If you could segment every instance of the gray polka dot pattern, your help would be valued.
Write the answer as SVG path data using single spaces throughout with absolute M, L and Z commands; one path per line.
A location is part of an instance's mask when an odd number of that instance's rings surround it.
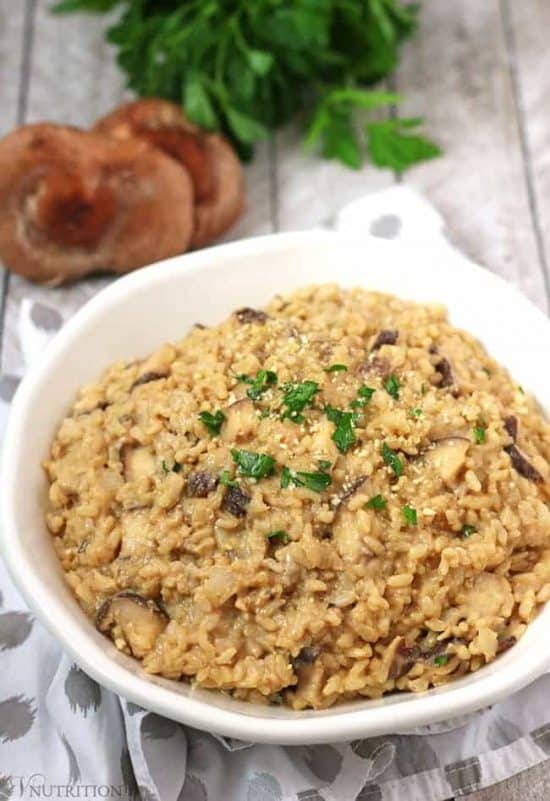
M 372 761 L 369 771 L 369 778 L 371 779 L 379 777 L 384 773 L 394 760 L 397 749 L 389 737 L 377 737 L 352 742 L 352 749 L 356 755 L 363 759 Z
M 80 781 L 81 777 L 80 769 L 74 752 L 66 737 L 61 734 L 61 739 L 66 752 L 69 765 L 68 785 L 74 784 Z
M 36 715 L 36 710 L 33 701 L 21 695 L 16 695 L 0 703 L 0 743 L 8 743 L 23 737 L 31 728 L 34 722 Z
M 297 794 L 297 801 L 324 801 L 323 796 L 315 789 L 308 790 L 302 791 Z
M 7 801 L 11 798 L 13 794 L 14 788 L 13 780 L 8 776 L 0 775 L 0 801 Z
M 370 228 L 370 233 L 378 238 L 393 239 L 399 235 L 402 227 L 402 221 L 396 214 L 385 214 L 372 222 Z
M 160 740 L 172 738 L 178 730 L 178 724 L 166 718 L 160 716 L 153 713 L 149 713 L 144 718 L 141 724 L 142 732 L 146 739 Z
M 8 612 L 0 615 L 0 652 L 18 647 L 26 641 L 30 634 L 33 626 L 34 621 L 30 614 L 23 612 Z
M 37 327 L 49 332 L 55 332 L 62 326 L 63 320 L 61 314 L 55 309 L 39 302 L 34 302 L 31 309 L 30 316 L 32 321 Z
M 373 782 L 367 782 L 360 791 L 356 797 L 355 801 L 382 801 L 382 791 L 379 785 Z
M 21 380 L 21 378 L 13 375 L 4 375 L 0 377 L 0 398 L 7 403 L 10 403 L 13 398 Z
M 140 795 L 133 768 L 129 752 L 128 752 L 127 748 L 123 748 L 120 759 L 120 768 L 123 786 L 129 801 L 137 801 Z
M 521 737 L 521 733 L 518 727 L 513 723 L 503 717 L 497 716 L 491 720 L 487 734 L 487 741 L 490 748 L 495 750 L 502 747 L 510 744 Z
M 191 774 L 187 774 L 183 787 L 178 797 L 178 801 L 208 801 L 208 795 L 204 784 L 199 778 Z
M 70 670 L 65 681 L 64 689 L 69 702 L 70 707 L 73 712 L 80 712 L 86 718 L 89 711 L 94 711 L 99 708 L 101 701 L 101 689 L 98 684 L 85 673 L 76 665 L 73 665 Z
M 422 771 L 432 770 L 439 766 L 439 762 L 435 753 L 424 736 L 403 736 L 397 738 L 395 759 L 398 770 L 404 776 L 410 776 Z
M 267 773 L 263 772 L 254 775 L 250 780 L 247 793 L 246 801 L 281 801 L 282 797 L 282 791 L 279 783 L 275 777 Z M 187 799 L 181 799 L 181 801 L 187 801 Z
M 547 724 L 533 731 L 529 734 L 537 746 L 543 750 L 546 755 L 550 756 L 550 724 Z
M 445 766 L 445 774 L 455 797 L 459 797 L 472 792 L 480 787 L 482 778 L 482 773 L 481 764 L 476 756 L 468 759 Z
M 333 783 L 341 770 L 342 762 L 342 756 L 335 748 L 329 745 L 319 745 L 304 749 L 304 761 L 308 768 L 317 778 L 326 783 Z
M 126 707 L 129 715 L 133 716 L 133 715 L 141 713 L 146 711 L 144 708 L 138 705 L 128 701 L 126 704 Z

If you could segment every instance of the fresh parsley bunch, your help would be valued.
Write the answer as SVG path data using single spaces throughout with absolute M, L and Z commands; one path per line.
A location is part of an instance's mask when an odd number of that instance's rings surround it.
M 391 73 L 397 64 L 400 43 L 414 31 L 419 7 L 396 0 L 62 0 L 54 6 L 56 12 L 120 10 L 120 15 L 108 32 L 108 40 L 118 48 L 118 63 L 127 73 L 129 86 L 141 96 L 159 96 L 182 103 L 187 115 L 204 129 L 222 131 L 230 138 L 244 159 L 251 155 L 254 144 L 299 113 L 305 112 L 305 142 L 309 148 L 318 149 L 325 157 L 338 159 L 352 168 L 358 168 L 367 156 L 376 165 L 401 171 L 418 162 L 439 155 L 439 148 L 418 133 L 420 118 L 375 120 L 372 111 L 399 103 L 399 95 L 370 88 Z

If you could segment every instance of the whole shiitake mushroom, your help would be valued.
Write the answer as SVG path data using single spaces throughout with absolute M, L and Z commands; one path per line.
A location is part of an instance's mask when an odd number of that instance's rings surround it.
M 244 182 L 242 169 L 236 154 L 224 138 L 218 134 L 206 133 L 188 120 L 178 105 L 159 99 L 143 99 L 122 106 L 96 122 L 93 131 L 123 141 L 133 138 L 142 139 L 162 151 L 187 169 L 192 179 L 195 193 L 195 214 L 194 231 L 191 244 L 196 248 L 206 245 L 226 231 L 241 214 L 244 203 Z
M 96 271 L 126 272 L 148 263 L 181 253 L 190 245 L 194 227 L 193 185 L 186 170 L 158 149 L 139 139 L 117 140 L 73 128 L 51 124 L 35 124 L 17 129 L 0 141 L 0 258 L 10 270 L 35 281 L 56 284 Z

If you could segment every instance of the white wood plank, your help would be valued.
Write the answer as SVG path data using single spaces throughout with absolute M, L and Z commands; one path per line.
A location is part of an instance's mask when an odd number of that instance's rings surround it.
M 406 46 L 397 78 L 397 87 L 406 97 L 400 113 L 426 116 L 428 131 L 443 145 L 444 157 L 410 171 L 407 180 L 426 193 L 444 214 L 457 244 L 478 261 L 516 284 L 543 309 L 547 308 L 544 283 L 530 211 L 512 82 L 498 0 L 463 0 L 459 3 L 443 3 L 438 0 L 426 0 L 422 5 L 421 24 L 414 38 Z M 522 2 L 518 7 L 518 17 L 525 12 Z
M 521 4 L 503 0 L 504 18 L 510 44 L 511 65 L 516 78 L 519 110 L 522 114 L 524 141 L 528 165 L 528 178 L 531 186 L 533 212 L 536 220 L 539 248 L 546 271 L 548 293 L 550 286 L 550 116 L 548 110 L 548 102 L 550 95 L 550 49 L 547 44 L 550 30 L 550 5 L 547 0 L 525 0 Z
M 330 222 L 343 205 L 367 193 L 387 187 L 394 183 L 393 171 L 377 170 L 368 164 L 358 171 L 352 170 L 335 161 L 328 161 L 306 152 L 302 143 L 303 127 L 299 122 L 289 126 L 276 135 L 275 142 L 277 159 L 276 176 L 277 225 L 279 230 L 297 230 Z
M 4 136 L 16 125 L 19 97 L 25 10 L 25 3 L 21 2 L 8 8 L 8 3 L 0 4 L 0 107 L 3 111 L 0 115 L 0 136 Z
M 521 773 L 504 782 L 492 786 L 486 789 L 464 796 L 464 801 L 547 801 L 550 796 L 550 761 L 546 761 L 537 766 Z

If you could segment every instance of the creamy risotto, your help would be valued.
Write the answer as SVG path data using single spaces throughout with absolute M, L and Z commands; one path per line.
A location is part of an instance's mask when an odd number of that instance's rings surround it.
M 316 709 L 361 696 L 375 698 L 392 691 L 422 691 L 478 669 L 515 643 L 541 604 L 550 599 L 550 427 L 534 403 L 473 337 L 450 326 L 442 307 L 418 305 L 360 289 L 346 291 L 332 285 L 303 289 L 287 297 L 276 297 L 264 311 L 242 307 L 216 327 L 195 326 L 179 343 L 164 345 L 143 361 L 113 364 L 98 382 L 83 388 L 56 435 L 45 468 L 50 483 L 47 522 L 67 580 L 80 605 L 117 648 L 141 660 L 146 672 L 232 693 L 242 699 Z

